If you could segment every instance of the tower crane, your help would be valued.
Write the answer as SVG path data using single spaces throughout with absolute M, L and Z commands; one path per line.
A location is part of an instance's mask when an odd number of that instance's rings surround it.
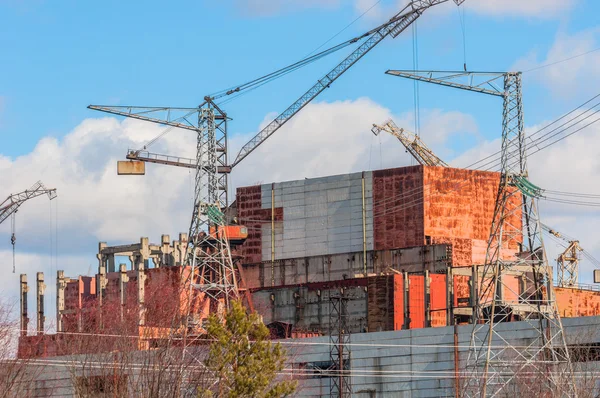
M 21 205 L 26 201 L 45 194 L 52 200 L 57 196 L 55 188 L 50 189 L 45 187 L 41 181 L 38 181 L 30 188 L 24 191 L 14 194 L 9 195 L 0 205 L 0 225 L 9 217 L 11 217 L 11 241 L 13 252 L 13 274 L 15 271 L 15 246 L 16 242 L 15 227 L 15 215 Z
M 192 275 L 196 275 L 194 269 L 198 266 L 200 283 L 196 283 L 211 301 L 224 301 L 227 306 L 231 298 L 239 297 L 235 268 L 232 263 L 227 240 L 221 236 L 216 242 L 210 229 L 221 230 L 215 221 L 224 222 L 224 217 L 214 215 L 228 206 L 227 191 L 228 175 L 231 170 L 348 70 L 365 55 L 388 36 L 397 37 L 429 8 L 450 1 L 446 0 L 411 0 L 406 6 L 386 22 L 367 32 L 340 45 L 307 58 L 278 71 L 214 96 L 205 96 L 202 104 L 195 108 L 149 107 L 90 105 L 90 109 L 160 124 L 173 128 L 179 128 L 195 132 L 197 139 L 195 160 L 150 153 L 145 150 L 128 152 L 127 159 L 192 168 L 196 170 L 193 214 L 190 225 L 187 260 L 192 269 Z M 255 86 L 255 82 L 293 70 L 321 56 L 358 42 L 362 42 L 357 48 L 302 95 L 241 148 L 233 163 L 228 162 L 227 149 L 227 114 L 214 102 L 219 98 L 237 93 Z M 452 0 L 459 6 L 466 0 Z
M 557 284 L 561 287 L 572 287 L 578 285 L 579 257 L 579 252 L 583 252 L 583 248 L 580 246 L 579 241 L 566 236 L 544 224 L 542 224 L 542 229 L 555 237 L 560 239 L 568 244 L 565 249 L 557 258 Z
M 448 164 L 435 155 L 432 150 L 428 148 L 419 136 L 404 129 L 398 127 L 392 119 L 388 119 L 381 125 L 374 124 L 371 130 L 377 137 L 381 131 L 385 131 L 396 137 L 406 149 L 421 165 L 432 166 L 448 167 Z

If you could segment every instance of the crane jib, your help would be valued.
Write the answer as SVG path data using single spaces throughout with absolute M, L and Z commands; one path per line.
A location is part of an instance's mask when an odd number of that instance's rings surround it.
M 370 35 L 368 39 L 314 85 L 304 94 L 251 139 L 249 142 L 242 147 L 231 167 L 235 166 L 239 163 L 309 103 L 328 87 L 352 66 L 385 38 L 389 35 L 396 37 L 415 21 L 424 11 L 433 6 L 444 3 L 449 0 L 414 0 L 388 22 L 375 29 Z M 461 5 L 464 0 L 454 0 L 457 5 Z M 324 84 L 321 80 L 328 79 L 328 83 Z

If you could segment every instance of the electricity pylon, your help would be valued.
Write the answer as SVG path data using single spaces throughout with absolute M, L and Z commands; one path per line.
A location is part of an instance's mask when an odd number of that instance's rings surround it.
M 521 78 L 521 72 L 491 73 L 427 71 L 386 71 L 391 75 L 497 96 L 503 98 L 501 174 L 483 271 L 472 275 L 478 286 L 472 320 L 474 324 L 466 367 L 465 396 L 494 397 L 510 388 L 521 396 L 531 396 L 551 392 L 571 397 L 576 395 L 569 354 L 561 321 L 553 291 L 552 270 L 547 263 L 537 203 L 541 190 L 528 181 L 527 152 L 523 120 Z M 528 342 L 525 346 L 516 346 L 501 323 L 512 320 L 523 320 L 531 327 L 527 332 Z

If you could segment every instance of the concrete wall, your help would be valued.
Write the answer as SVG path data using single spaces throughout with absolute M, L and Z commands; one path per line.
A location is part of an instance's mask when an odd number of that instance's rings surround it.
M 472 325 L 457 327 L 458 350 L 455 350 L 454 327 L 355 334 L 351 335 L 351 361 L 353 397 L 369 398 L 374 397 L 455 397 L 456 370 L 460 374 L 467 355 Z M 328 337 L 280 341 L 288 351 L 290 362 L 286 367 L 296 369 L 299 375 L 298 397 L 330 397 L 331 378 L 319 373 L 318 369 L 330 365 L 330 341 Z M 37 382 L 31 386 L 39 396 L 54 397 L 73 397 L 71 374 L 73 367 L 68 365 L 67 357 L 47 358 L 42 372 L 36 371 Z M 600 342 L 600 317 L 564 318 L 563 323 L 568 344 L 591 344 Z M 511 340 L 516 346 L 529 344 L 532 330 L 526 322 L 513 322 L 500 325 L 498 329 L 504 338 Z M 597 373 L 600 369 L 600 362 L 575 362 L 574 367 L 578 375 Z M 598 392 L 597 378 L 591 377 L 587 386 Z M 86 376 L 97 371 L 99 375 L 101 370 L 88 369 Z M 458 358 L 459 370 L 454 366 Z M 200 360 L 203 354 L 197 353 Z M 585 382 L 578 378 L 579 383 Z
M 331 255 L 322 255 L 280 260 L 274 262 L 268 261 L 251 264 L 247 264 L 243 266 L 247 287 L 251 289 L 270 287 L 277 287 L 319 282 L 339 281 L 353 278 L 357 275 L 363 275 L 365 264 L 367 274 L 387 272 L 389 267 L 410 272 L 421 272 L 427 270 L 431 272 L 444 272 L 450 264 L 451 250 L 450 245 L 430 245 L 393 250 L 367 251 L 366 256 L 366 262 L 362 251 Z
M 455 368 L 454 327 L 409 330 L 358 334 L 351 335 L 351 368 L 354 374 L 352 378 L 353 397 L 455 397 Z M 563 322 L 568 344 L 600 343 L 600 317 L 565 318 Z M 309 369 L 330 361 L 328 338 L 314 338 L 309 340 L 316 345 L 304 345 L 295 347 L 290 343 L 293 359 L 297 366 Z M 315 376 L 301 381 L 298 397 L 329 397 L 331 379 L 327 377 Z M 516 345 L 526 345 L 530 343 L 531 327 L 525 322 L 513 322 L 500 325 L 498 329 L 504 338 L 511 340 Z M 457 326 L 458 336 L 458 359 L 460 366 L 459 375 L 466 360 L 472 325 Z M 596 373 L 600 370 L 600 362 L 575 363 L 575 369 L 590 368 Z M 592 386 L 596 385 L 596 394 L 599 388 L 593 380 Z
M 274 239 L 275 259 L 297 258 L 312 255 L 332 254 L 354 252 L 363 250 L 363 233 L 366 238 L 367 250 L 373 250 L 372 174 L 367 172 L 271 184 L 261 185 L 261 206 L 263 210 L 282 207 L 284 216 L 282 221 L 275 224 Z M 271 260 L 272 230 L 270 223 L 264 223 L 262 229 L 262 261 Z M 366 207 L 366 228 L 363 232 L 363 192 L 362 185 L 363 175 L 365 186 L 364 199 Z

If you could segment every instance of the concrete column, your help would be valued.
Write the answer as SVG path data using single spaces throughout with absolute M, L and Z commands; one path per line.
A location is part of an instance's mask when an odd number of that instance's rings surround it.
M 129 280 L 127 273 L 127 264 L 119 264 L 119 284 L 120 306 L 120 317 L 122 322 L 124 318 L 124 309 L 126 302 L 126 284 Z
M 425 327 L 431 327 L 431 303 L 430 296 L 431 298 L 430 285 L 430 277 L 429 270 L 425 270 L 424 277 L 424 299 L 425 321 Z
M 145 310 L 144 306 L 145 298 L 145 280 L 146 278 L 144 265 L 144 261 L 140 256 L 137 260 L 136 268 L 137 278 L 137 297 L 139 312 L 138 324 L 141 326 L 145 325 Z
M 114 272 L 116 271 L 115 266 L 115 256 L 114 254 L 110 254 L 106 256 L 107 262 L 107 270 L 109 273 Z
M 56 289 L 56 326 L 57 332 L 63 332 L 63 324 L 62 320 L 63 312 L 65 309 L 65 295 L 66 281 L 63 270 L 57 270 Z
M 36 277 L 37 287 L 37 292 L 36 296 L 37 300 L 37 330 L 38 334 L 44 334 L 44 323 L 45 319 L 44 306 L 44 296 L 45 292 L 44 275 L 42 272 L 38 272 Z
M 150 258 L 150 254 L 151 254 L 149 246 L 149 238 L 143 236 L 140 240 L 140 255 L 143 263 L 146 268 L 148 267 L 148 261 Z
M 170 236 L 168 235 L 163 235 L 165 234 L 161 235 L 161 245 L 160 249 L 161 255 L 161 260 L 159 263 L 163 266 L 172 266 L 171 255 L 172 247 L 171 249 L 170 242 Z
M 27 274 L 21 274 L 20 277 L 20 332 L 21 336 L 27 336 L 28 324 L 29 321 L 28 316 L 28 295 Z
M 102 309 L 103 304 L 104 290 L 107 284 L 106 273 L 106 268 L 101 262 L 99 266 L 98 274 L 97 279 L 97 306 L 99 325 L 100 329 L 103 329 Z

